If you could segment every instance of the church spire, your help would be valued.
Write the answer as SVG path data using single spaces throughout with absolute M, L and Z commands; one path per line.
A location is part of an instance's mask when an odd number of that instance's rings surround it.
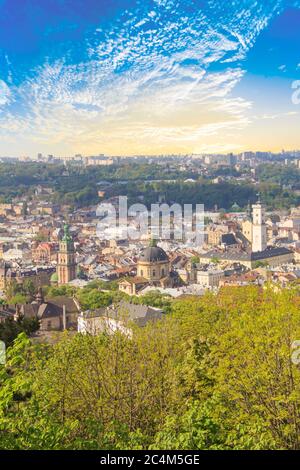
M 68 224 L 64 224 L 64 234 L 61 240 L 59 245 L 58 262 L 57 266 L 58 284 L 65 284 L 71 281 L 76 278 L 76 268 L 75 251 L 73 239 L 70 233 Z
M 69 230 L 69 226 L 66 222 L 63 227 L 64 233 L 62 240 L 62 241 L 67 242 L 68 242 L 72 241 L 72 237 Z
M 252 236 L 252 252 L 260 252 L 264 251 L 267 247 L 267 233 L 265 221 L 265 211 L 259 196 L 257 203 L 252 206 L 253 210 Z

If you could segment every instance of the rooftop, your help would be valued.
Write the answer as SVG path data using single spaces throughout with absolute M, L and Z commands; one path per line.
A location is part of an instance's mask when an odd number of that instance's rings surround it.
M 221 260 L 235 260 L 237 259 L 245 261 L 257 261 L 274 257 L 281 256 L 294 253 L 292 251 L 286 248 L 282 247 L 272 247 L 265 250 L 261 252 L 253 252 L 249 253 L 233 251 L 223 253 L 218 251 L 211 251 L 205 254 L 201 254 L 201 258 L 205 258 L 209 259 L 213 258 L 217 258 Z

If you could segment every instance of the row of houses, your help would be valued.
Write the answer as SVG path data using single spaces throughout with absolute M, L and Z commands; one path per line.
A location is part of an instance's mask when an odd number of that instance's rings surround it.
M 33 319 L 39 320 L 40 326 L 39 335 L 48 332 L 68 330 L 77 331 L 83 334 L 90 334 L 94 335 L 104 332 L 111 334 L 119 330 L 130 337 L 132 330 L 132 325 L 134 324 L 140 327 L 146 326 L 150 322 L 160 320 L 164 314 L 163 310 L 158 308 L 122 301 L 116 304 L 107 307 L 96 309 L 92 311 L 82 311 L 77 299 L 64 296 L 60 296 L 50 299 L 45 300 L 40 288 L 34 301 L 26 304 L 6 305 L 0 305 L 0 323 L 5 321 L 10 318 L 16 321 L 20 318 Z

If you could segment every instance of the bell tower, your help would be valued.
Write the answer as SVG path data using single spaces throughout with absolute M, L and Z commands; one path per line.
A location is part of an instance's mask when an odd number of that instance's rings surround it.
M 58 280 L 58 284 L 65 284 L 71 281 L 76 278 L 76 265 L 75 254 L 74 243 L 67 224 L 64 224 L 64 235 L 60 242 L 59 246 L 58 259 L 57 270 Z
M 259 198 L 256 204 L 252 206 L 253 211 L 252 216 L 253 214 L 252 235 L 252 252 L 260 252 L 264 251 L 267 247 L 267 234 L 265 220 L 265 211 L 263 206 Z

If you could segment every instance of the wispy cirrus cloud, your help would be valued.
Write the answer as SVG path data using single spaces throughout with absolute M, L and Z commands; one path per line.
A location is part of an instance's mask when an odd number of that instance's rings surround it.
M 44 148 L 71 153 L 79 151 L 85 153 L 103 151 L 116 154 L 146 152 L 167 152 L 175 147 L 179 151 L 193 151 L 203 147 L 205 137 L 245 127 L 249 124 L 248 112 L 252 104 L 241 96 L 233 97 L 232 92 L 245 73 L 243 61 L 260 32 L 285 2 L 278 0 L 268 2 L 243 0 L 237 5 L 230 6 L 228 2 L 209 0 L 206 8 L 201 8 L 202 2 L 190 0 L 156 0 L 135 3 L 135 9 L 121 10 L 108 22 L 100 25 L 86 37 L 83 46 L 88 60 L 69 64 L 66 51 L 55 57 L 48 57 L 21 83 L 16 86 L 0 82 L 0 135 L 14 143 L 18 135 L 28 144 L 28 148 Z
M 11 92 L 7 84 L 2 80 L 0 80 L 0 110 L 2 105 L 3 106 L 4 106 L 10 103 L 11 97 Z

